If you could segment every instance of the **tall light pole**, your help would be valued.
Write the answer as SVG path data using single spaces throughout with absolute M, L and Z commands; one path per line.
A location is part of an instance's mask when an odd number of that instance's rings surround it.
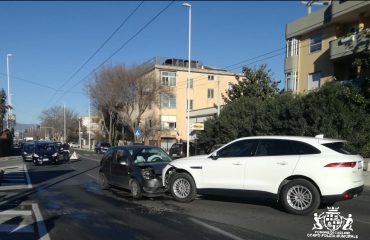
M 66 140 L 66 114 L 65 103 L 64 105 L 64 140 L 63 138 L 64 142 L 64 143 L 68 142 Z
M 91 150 L 91 112 L 90 103 L 91 105 L 90 100 L 90 92 L 88 88 L 88 113 L 89 117 L 88 128 L 88 138 L 89 150 Z
M 189 157 L 190 139 L 190 117 L 189 90 L 189 85 L 191 74 L 191 5 L 188 3 L 184 3 L 181 5 L 189 9 L 189 21 L 188 40 L 188 72 L 187 85 L 187 89 L 186 93 L 187 95 L 186 99 L 187 117 L 187 150 L 186 148 L 187 153 L 187 157 Z
M 7 116 L 8 116 L 7 121 L 7 128 L 10 129 L 11 125 L 10 123 L 9 125 L 9 121 L 12 117 L 12 105 L 11 101 L 10 84 L 10 79 L 9 62 L 9 57 L 13 56 L 12 54 L 8 54 L 6 55 L 7 59 L 7 75 L 8 93 L 7 91 L 8 99 L 8 106 L 11 108 L 9 108 Z

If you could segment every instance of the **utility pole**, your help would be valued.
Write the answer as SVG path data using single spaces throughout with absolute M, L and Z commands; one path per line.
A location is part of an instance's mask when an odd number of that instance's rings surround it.
M 77 127 L 79 127 L 78 129 L 78 133 L 79 139 L 78 137 L 79 141 L 79 147 L 81 150 L 81 126 L 80 122 L 81 124 L 80 120 L 81 120 L 79 117 L 78 122 L 79 126 Z
M 64 142 L 65 144 L 66 142 L 66 116 L 65 107 L 65 103 L 64 106 L 64 140 L 63 138 Z
M 218 75 L 217 77 L 218 88 L 217 101 L 217 116 L 221 115 L 220 114 L 220 79 Z
M 9 62 L 9 57 L 13 56 L 11 55 L 13 54 L 8 54 L 6 55 L 7 63 L 7 77 L 8 91 L 7 95 L 8 93 L 7 99 L 8 97 L 8 103 L 9 109 L 7 115 L 7 129 L 11 129 L 11 127 L 12 127 L 10 122 L 12 118 L 12 104 L 11 100 L 10 85 L 10 79 Z
M 88 88 L 88 113 L 89 117 L 88 130 L 88 138 L 89 150 L 91 150 L 91 116 L 90 101 L 90 92 Z

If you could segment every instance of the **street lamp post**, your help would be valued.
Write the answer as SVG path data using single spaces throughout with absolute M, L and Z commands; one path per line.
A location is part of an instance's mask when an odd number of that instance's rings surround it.
M 190 115 L 189 96 L 189 83 L 191 75 L 191 5 L 188 3 L 183 3 L 182 6 L 187 7 L 189 10 L 189 25 L 188 44 L 188 72 L 187 85 L 187 89 L 186 93 L 187 95 L 186 99 L 187 117 L 187 147 L 186 151 L 187 153 L 187 157 L 189 157 L 189 152 L 190 144 L 189 139 L 190 141 Z
M 10 123 L 9 125 L 9 121 L 12 117 L 12 105 L 11 101 L 10 84 L 10 79 L 9 62 L 9 57 L 13 56 L 12 54 L 8 54 L 6 55 L 7 59 L 7 80 L 8 94 L 7 92 L 8 98 L 8 104 L 9 108 L 7 116 L 8 116 L 7 121 L 7 128 L 10 129 L 11 125 Z

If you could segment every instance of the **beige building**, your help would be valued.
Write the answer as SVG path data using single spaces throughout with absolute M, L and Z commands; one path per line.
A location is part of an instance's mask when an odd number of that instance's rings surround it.
M 145 143 L 160 146 L 167 151 L 174 143 L 182 140 L 186 142 L 187 119 L 186 96 L 188 72 L 188 60 L 156 57 L 146 63 L 152 65 L 152 71 L 161 84 L 170 90 L 170 93 L 160 95 L 158 104 L 145 114 L 142 123 L 153 128 L 156 122 L 157 124 L 156 132 L 144 139 Z M 191 78 L 189 82 L 189 87 L 190 123 L 203 122 L 208 118 L 216 115 L 218 111 L 218 106 L 225 105 L 222 96 L 230 86 L 230 83 L 236 83 L 235 75 L 241 73 L 236 73 L 203 65 L 200 61 L 191 61 Z M 190 140 L 194 140 L 194 131 L 191 135 Z
M 286 25 L 286 47 L 285 72 L 285 89 L 290 90 L 296 93 L 303 93 L 312 90 L 321 86 L 326 82 L 335 79 L 342 81 L 360 79 L 358 68 L 352 66 L 355 54 L 369 48 L 370 20 L 370 1 L 343 1 L 309 1 L 309 4 L 320 2 L 325 2 L 327 5 L 313 12 Z

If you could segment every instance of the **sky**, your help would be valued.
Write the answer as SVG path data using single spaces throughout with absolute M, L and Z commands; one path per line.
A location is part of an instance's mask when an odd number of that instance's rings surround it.
M 171 2 L 167 1 L 155 2 L 145 1 L 98 53 L 84 66 L 83 65 L 134 10 L 141 3 L 136 1 L 77 1 L 23 2 L 13 1 L 9 2 L 0 2 L 0 24 L 2 32 L 0 43 L 0 88 L 7 90 L 7 54 L 13 54 L 9 57 L 10 77 L 10 86 L 14 111 L 18 123 L 38 124 L 42 111 L 54 106 L 65 106 L 82 116 L 88 116 L 88 99 L 86 91 L 86 84 L 93 79 L 93 72 L 104 64 L 109 65 L 124 64 L 128 66 L 142 63 L 156 56 L 180 58 L 187 59 L 188 49 L 188 9 L 182 6 L 182 1 L 175 1 L 152 22 L 140 31 L 154 17 Z M 299 1 L 190 1 L 192 8 L 192 59 L 198 60 L 209 66 L 222 68 L 232 65 L 228 70 L 240 73 L 244 64 L 253 67 L 265 62 L 272 71 L 274 78 L 283 82 L 279 85 L 283 88 L 284 76 L 284 50 L 252 60 L 247 60 L 284 47 L 285 43 L 285 27 L 287 23 L 307 14 L 307 8 Z

